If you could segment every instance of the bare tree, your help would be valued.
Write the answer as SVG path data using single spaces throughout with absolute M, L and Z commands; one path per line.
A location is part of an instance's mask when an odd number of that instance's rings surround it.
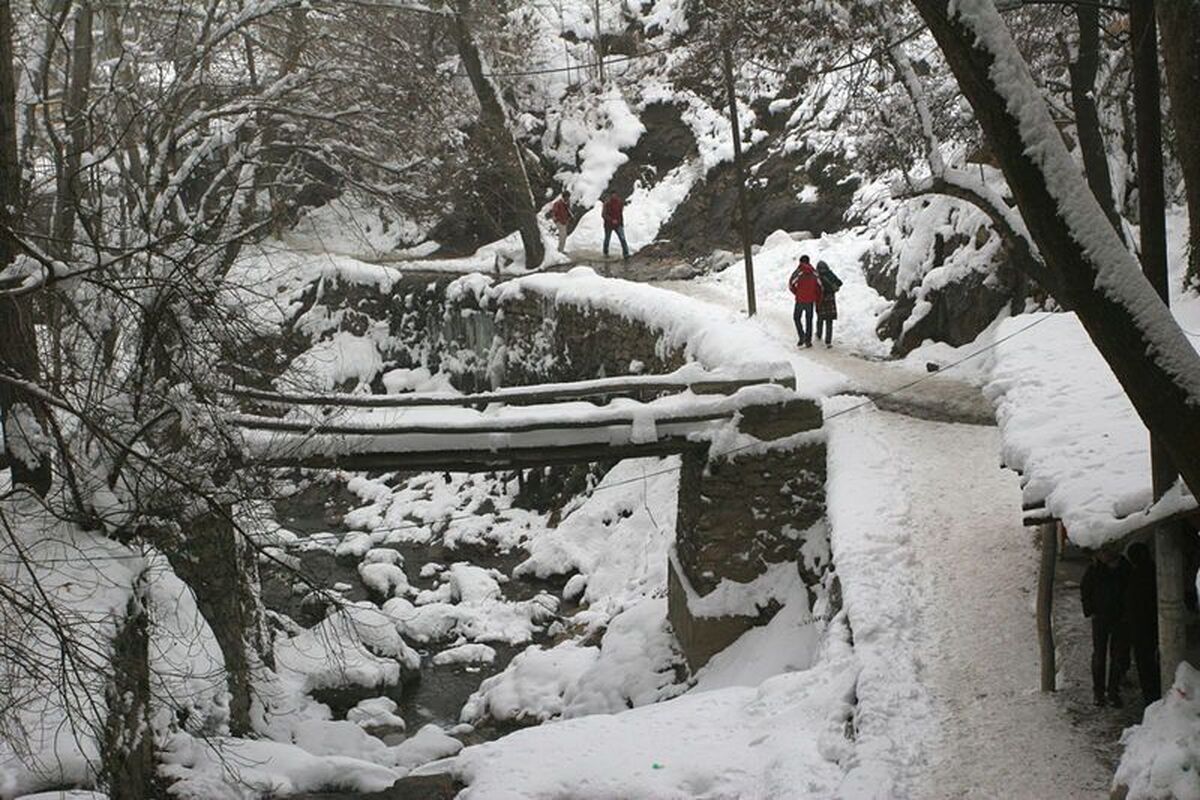
M 1183 0 L 1156 3 L 1164 59 L 1175 139 L 1175 151 L 1183 173 L 1189 221 L 1189 246 L 1187 280 L 1192 289 L 1200 290 L 1200 112 L 1200 3 Z

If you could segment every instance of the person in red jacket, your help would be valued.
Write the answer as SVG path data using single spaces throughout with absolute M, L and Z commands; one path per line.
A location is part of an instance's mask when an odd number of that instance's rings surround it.
M 556 223 L 558 234 L 558 251 L 565 254 L 565 248 L 569 224 L 572 218 L 568 194 L 564 190 L 552 205 L 547 215 Z
M 798 265 L 789 278 L 788 287 L 795 300 L 793 318 L 798 336 L 798 346 L 812 347 L 814 310 L 822 295 L 821 283 L 808 255 L 802 255 Z
M 619 194 L 614 191 L 608 193 L 602 208 L 602 216 L 604 227 L 603 254 L 607 259 L 611 235 L 615 232 L 621 244 L 623 253 L 623 260 L 628 261 L 630 254 L 624 231 L 623 213 L 624 201 Z

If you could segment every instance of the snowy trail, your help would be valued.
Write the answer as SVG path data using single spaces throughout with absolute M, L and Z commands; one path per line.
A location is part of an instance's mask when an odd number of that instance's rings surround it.
M 846 425 L 870 425 L 892 457 L 893 474 L 909 501 L 907 525 L 920 606 L 916 656 L 940 731 L 932 748 L 929 768 L 914 793 L 922 798 L 1009 797 L 1042 798 L 1106 797 L 1110 774 L 1053 698 L 1038 693 L 1038 660 L 1032 604 L 1036 581 L 1036 555 L 1029 535 L 1017 518 L 1020 497 L 1015 476 L 998 468 L 998 431 L 989 427 L 939 424 L 883 413 L 872 413 Z
M 944 420 L 989 424 L 994 420 L 992 408 L 977 387 L 948 373 L 931 374 L 918 371 L 902 363 L 869 360 L 856 355 L 838 340 L 835 327 L 835 343 L 833 349 L 827 349 L 821 344 L 798 351 L 805 358 L 836 370 L 854 382 L 857 391 L 881 399 L 880 407 L 915 416 Z M 743 311 L 745 298 L 732 296 L 724 287 L 692 281 L 661 281 L 653 284 L 735 311 Z M 757 321 L 769 334 L 793 347 L 796 337 L 789 304 L 765 303 L 758 308 Z
M 835 554 L 860 661 L 857 761 L 843 787 L 845 796 L 889 796 L 923 798 L 1105 798 L 1112 774 L 1091 746 L 1088 734 L 1075 728 L 1055 699 L 1038 693 L 1038 655 L 1032 604 L 1038 564 L 1030 533 L 1019 523 L 1020 493 L 1016 477 L 999 466 L 999 431 L 991 426 L 951 423 L 944 420 L 990 417 L 990 409 L 977 386 L 939 374 L 901 393 L 910 402 L 889 404 L 902 414 L 867 407 L 830 420 L 830 510 Z M 922 374 L 904 366 L 867 360 L 836 348 L 828 351 L 818 345 L 803 356 L 841 371 L 869 395 L 889 393 Z M 737 300 L 717 286 L 670 281 L 661 285 L 725 307 L 737 307 Z M 780 307 L 760 309 L 760 323 L 783 342 L 795 341 L 791 319 Z M 846 398 L 832 401 L 826 413 L 860 405 L 860 401 Z

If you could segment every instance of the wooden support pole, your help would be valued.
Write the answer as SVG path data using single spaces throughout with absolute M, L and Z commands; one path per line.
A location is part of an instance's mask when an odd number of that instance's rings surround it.
M 1039 525 L 1041 553 L 1036 602 L 1036 614 L 1040 656 L 1040 688 L 1042 692 L 1052 692 L 1056 690 L 1056 658 L 1053 628 L 1053 593 L 1058 551 L 1058 537 L 1057 524 L 1052 521 Z
M 741 231 L 746 277 L 747 302 L 748 316 L 756 315 L 756 302 L 752 255 L 752 243 L 749 210 L 749 203 L 746 188 L 746 172 L 742 154 L 740 128 L 737 110 L 731 48 L 727 37 L 723 52 L 724 70 L 727 92 L 738 194 L 741 219 Z
M 1143 272 L 1165 303 L 1169 303 L 1169 293 L 1166 246 L 1160 82 L 1154 0 L 1130 0 L 1130 19 L 1135 113 L 1141 255 Z M 1160 669 L 1164 690 L 1172 685 L 1178 665 L 1184 660 L 1185 644 L 1183 553 L 1176 525 L 1163 524 L 1155 533 L 1155 549 L 1158 602 Z M 1160 498 L 1177 480 L 1177 474 L 1159 441 L 1151 440 L 1151 463 L 1154 499 Z

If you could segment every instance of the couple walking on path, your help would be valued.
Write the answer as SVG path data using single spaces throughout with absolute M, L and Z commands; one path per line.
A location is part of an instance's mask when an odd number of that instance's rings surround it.
M 843 283 L 824 261 L 819 261 L 814 269 L 808 255 L 802 255 L 798 265 L 789 278 L 788 287 L 795 300 L 793 318 L 798 336 L 798 346 L 812 347 L 814 311 L 816 318 L 816 338 L 823 338 L 827 348 L 832 347 L 833 323 L 837 316 L 836 294 Z
M 603 254 L 607 258 L 612 235 L 615 233 L 622 247 L 623 260 L 629 261 L 630 253 L 624 231 L 624 220 L 623 216 L 624 200 L 617 192 L 611 191 L 605 196 L 602 208 L 602 217 L 604 229 Z M 569 225 L 572 219 L 568 194 L 564 191 L 551 207 L 548 214 L 557 226 L 558 238 L 558 249 L 560 253 L 565 253 Z

